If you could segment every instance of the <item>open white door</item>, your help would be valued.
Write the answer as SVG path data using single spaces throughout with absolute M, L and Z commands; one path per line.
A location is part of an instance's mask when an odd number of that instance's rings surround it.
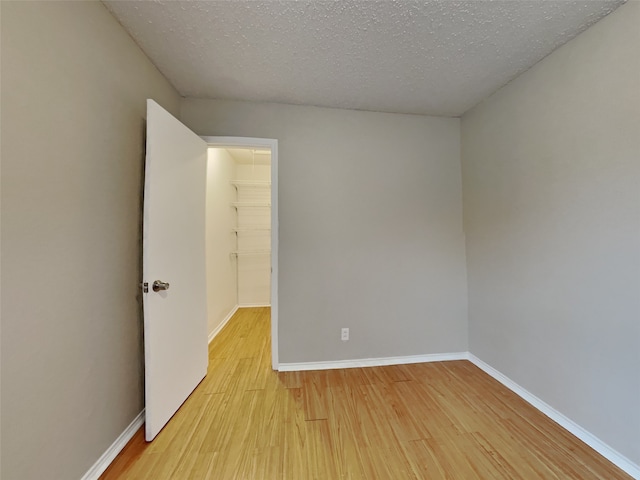
M 207 144 L 154 101 L 147 100 L 147 145 L 144 192 L 143 257 L 143 282 L 147 291 L 143 293 L 144 319 L 146 439 L 151 442 L 205 376 L 208 367 L 205 250 L 205 211 Z

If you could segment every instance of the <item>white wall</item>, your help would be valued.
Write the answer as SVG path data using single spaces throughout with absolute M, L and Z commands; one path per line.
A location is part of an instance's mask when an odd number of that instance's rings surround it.
M 640 465 L 640 4 L 632 0 L 542 61 L 462 117 L 465 228 L 467 240 L 471 352 Z
M 280 361 L 286 363 L 467 351 L 466 275 L 462 218 L 459 119 L 454 119 L 231 101 L 184 99 L 180 118 L 199 135 L 274 137 L 279 141 L 279 327 Z M 340 341 L 340 327 L 351 327 L 351 341 L 344 343 Z
M 236 177 L 236 162 L 225 149 L 217 148 L 208 148 L 207 178 L 206 237 L 208 324 L 209 333 L 214 332 L 238 304 L 236 259 L 231 254 L 235 249 L 235 235 L 232 230 L 236 224 L 235 213 L 230 204 L 235 201 L 236 193 L 231 181 Z
M 240 306 L 262 306 L 270 304 L 271 256 L 267 255 L 258 255 L 238 256 L 238 294 Z M 270 230 L 256 230 L 238 233 L 238 251 L 270 251 L 271 243 Z M 258 226 L 271 227 L 271 210 L 268 206 L 257 208 L 238 208 L 238 227 L 253 227 Z M 267 182 L 271 181 L 271 168 L 267 165 L 237 165 L 236 180 Z M 239 187 L 237 198 L 239 202 L 271 202 L 271 189 L 263 187 Z
M 179 105 L 179 96 L 100 2 L 1 2 L 2 103 L 1 108 L 2 202 L 2 469 L 0 477 L 7 480 L 80 479 L 143 408 L 141 325 L 139 304 L 142 172 L 144 159 L 144 137 L 147 97 L 153 98 L 175 114 Z

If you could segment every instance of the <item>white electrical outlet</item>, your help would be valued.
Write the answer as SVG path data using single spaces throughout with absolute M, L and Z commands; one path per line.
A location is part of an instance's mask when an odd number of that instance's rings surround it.
M 342 328 L 341 331 L 341 340 L 344 341 L 348 341 L 349 339 L 349 328 Z

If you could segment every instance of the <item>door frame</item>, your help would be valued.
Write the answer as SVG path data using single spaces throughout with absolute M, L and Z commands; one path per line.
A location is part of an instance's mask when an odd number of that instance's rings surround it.
M 278 354 L 278 243 L 278 145 L 277 139 L 243 137 L 200 136 L 210 147 L 219 148 L 241 148 L 270 149 L 271 153 L 271 283 L 270 287 L 271 309 L 271 331 L 272 369 L 277 371 L 279 363 Z

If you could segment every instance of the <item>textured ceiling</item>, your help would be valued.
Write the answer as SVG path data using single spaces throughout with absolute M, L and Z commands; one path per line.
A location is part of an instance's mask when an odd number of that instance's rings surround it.
M 423 1 L 401 0 L 282 1 L 276 0 L 180 1 L 138 1 L 104 0 L 106 5 L 161 71 L 183 96 L 249 100 L 392 112 L 458 116 L 624 2 L 620 0 L 430 0 Z

